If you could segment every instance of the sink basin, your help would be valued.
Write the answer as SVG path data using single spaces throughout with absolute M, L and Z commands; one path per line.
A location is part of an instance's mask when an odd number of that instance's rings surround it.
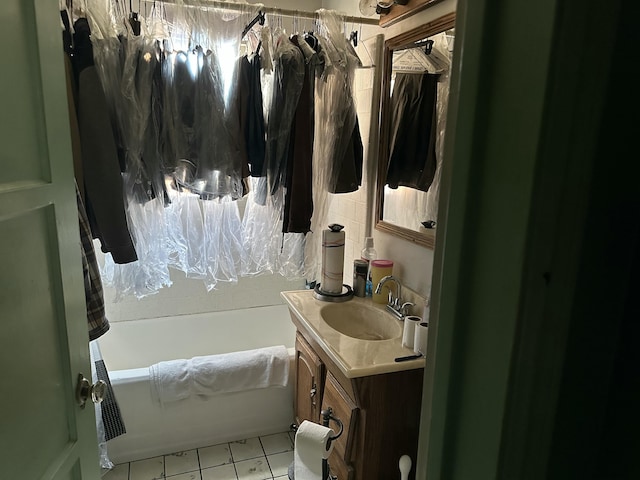
M 373 341 L 388 340 L 402 335 L 402 328 L 399 322 L 390 314 L 381 309 L 360 304 L 343 303 L 341 304 L 331 304 L 324 306 L 320 309 L 320 315 L 324 322 L 332 328 L 343 334 L 356 339 Z

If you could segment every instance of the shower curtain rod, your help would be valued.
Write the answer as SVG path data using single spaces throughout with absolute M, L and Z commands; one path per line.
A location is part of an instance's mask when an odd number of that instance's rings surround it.
M 180 3 L 175 0 L 157 0 L 163 3 L 174 5 L 180 5 L 202 7 L 211 7 L 225 9 L 235 10 L 243 4 L 216 0 L 205 1 L 207 0 L 190 1 Z M 282 9 L 275 7 L 264 6 L 259 9 L 264 13 L 269 13 L 289 17 L 295 17 L 312 19 L 316 19 L 318 16 L 317 12 L 301 11 L 289 9 Z M 362 17 L 350 16 L 342 16 L 344 22 L 351 23 L 355 23 L 363 25 L 372 25 L 379 26 L 379 21 L 376 19 L 371 19 Z M 157 3 L 153 0 L 144 0 L 145 3 Z M 247 4 L 250 6 L 256 4 Z

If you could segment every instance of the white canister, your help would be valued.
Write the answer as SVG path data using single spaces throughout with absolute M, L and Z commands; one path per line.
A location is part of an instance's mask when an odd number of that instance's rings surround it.
M 415 326 L 414 339 L 414 346 L 413 348 L 415 353 L 421 353 L 425 358 L 426 356 L 428 337 L 428 322 L 420 322 Z
M 321 279 L 320 289 L 323 293 L 336 294 L 341 294 L 343 286 L 343 273 L 345 234 L 342 226 L 337 224 L 331 224 L 328 230 L 323 230 L 322 235 L 322 256 Z
M 404 318 L 403 337 L 402 342 L 403 346 L 412 349 L 414 348 L 414 344 L 415 330 L 416 326 L 422 321 L 422 318 L 417 316 L 407 316 Z

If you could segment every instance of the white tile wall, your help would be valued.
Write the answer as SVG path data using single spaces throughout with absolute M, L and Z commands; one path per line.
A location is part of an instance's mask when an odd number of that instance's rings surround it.
M 237 284 L 218 284 L 218 290 L 207 292 L 202 280 L 188 279 L 183 272 L 171 269 L 171 276 L 173 284 L 170 288 L 161 289 L 157 294 L 138 300 L 132 296 L 114 304 L 115 290 L 105 287 L 105 304 L 107 316 L 110 322 L 163 317 L 274 305 L 283 304 L 280 294 L 281 291 L 299 289 L 304 288 L 304 281 L 299 279 L 289 280 L 277 274 L 267 274 L 256 277 L 240 277 Z

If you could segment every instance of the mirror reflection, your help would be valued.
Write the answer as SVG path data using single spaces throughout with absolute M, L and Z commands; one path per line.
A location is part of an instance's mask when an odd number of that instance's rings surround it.
M 384 125 L 379 169 L 378 228 L 391 232 L 433 248 L 434 229 L 437 224 L 437 210 L 449 88 L 450 69 L 455 35 L 452 17 L 429 30 L 429 25 L 421 27 L 412 32 L 386 42 L 386 76 L 383 94 L 383 119 Z

